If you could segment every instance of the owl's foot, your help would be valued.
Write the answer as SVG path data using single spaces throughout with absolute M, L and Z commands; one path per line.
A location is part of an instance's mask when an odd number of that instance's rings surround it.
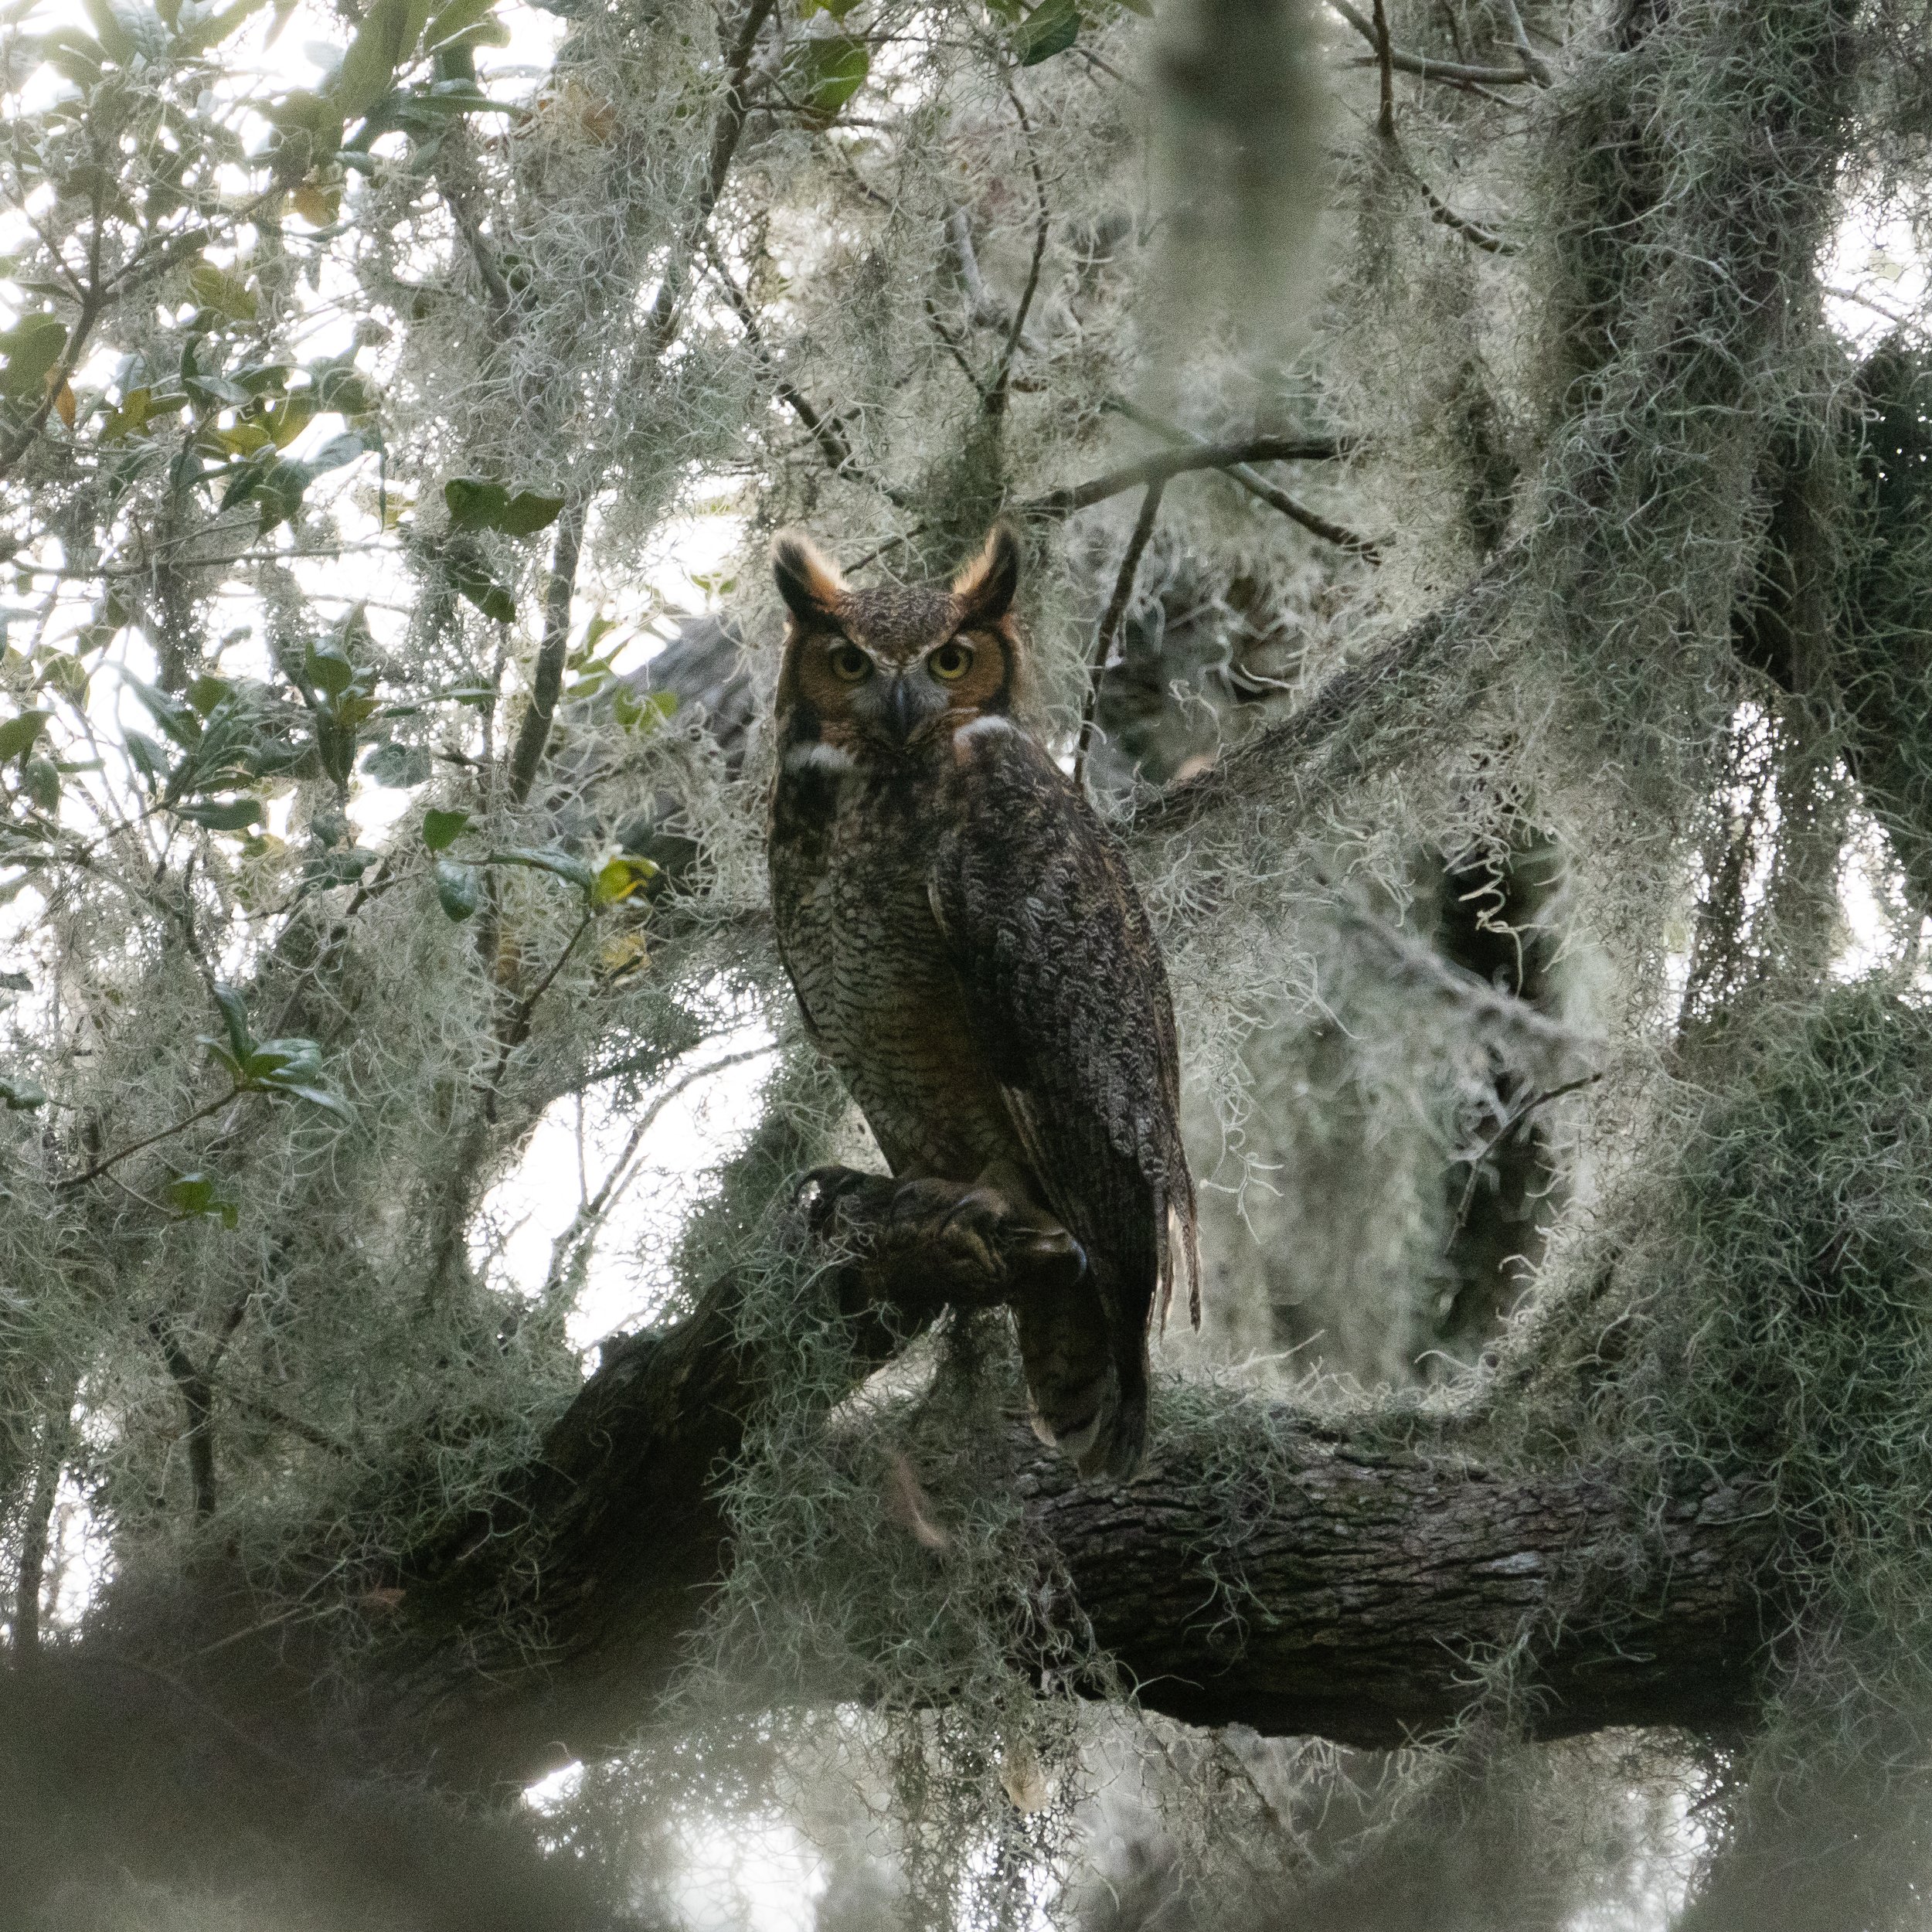
M 1081 1281 L 1087 1269 L 1087 1257 L 1077 1240 L 1015 1185 L 1000 1185 L 985 1175 L 972 1183 L 923 1175 L 894 1178 L 834 1165 L 815 1170 L 802 1177 L 794 1195 L 812 1235 L 847 1242 L 867 1301 L 894 1304 L 904 1313 L 928 1319 L 942 1306 L 985 1307 L 1060 1292 Z
M 1085 1252 L 1072 1235 L 1045 1212 L 982 1180 L 964 1193 L 938 1229 L 939 1240 L 975 1272 L 993 1281 L 1007 1281 L 1015 1272 L 1056 1282 L 1077 1282 L 1087 1267 Z

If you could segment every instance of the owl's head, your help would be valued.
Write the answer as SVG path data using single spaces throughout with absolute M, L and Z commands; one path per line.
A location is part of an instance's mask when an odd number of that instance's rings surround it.
M 996 526 L 981 552 L 944 585 L 853 588 L 804 535 L 786 531 L 774 541 L 776 580 L 790 614 L 777 706 L 784 748 L 821 744 L 852 757 L 901 757 L 982 717 L 1012 718 L 1030 696 L 1029 666 L 1011 612 L 1020 563 L 1018 542 L 1009 528 Z

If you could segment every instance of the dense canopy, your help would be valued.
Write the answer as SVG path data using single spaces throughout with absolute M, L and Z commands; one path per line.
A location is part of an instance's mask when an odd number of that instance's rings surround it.
M 1932 1886 L 1932 1015 L 1920 948 L 1932 886 L 1931 366 L 1932 8 L 1896 0 L 18 0 L 0 12 L 0 1860 L 36 1928 L 795 1926 L 1910 1927 Z M 780 607 L 765 559 L 774 531 L 803 525 L 857 583 L 942 576 L 1006 517 L 1026 553 L 1020 600 L 1061 757 L 1121 838 L 1167 953 L 1202 1219 L 1206 1321 L 1158 1350 L 1151 1469 L 1134 1485 L 1083 1484 L 1026 1432 L 1006 1303 L 1026 1277 L 937 1255 L 930 1192 L 804 1185 L 811 1169 L 881 1164 L 801 1029 L 772 943 L 762 851 Z

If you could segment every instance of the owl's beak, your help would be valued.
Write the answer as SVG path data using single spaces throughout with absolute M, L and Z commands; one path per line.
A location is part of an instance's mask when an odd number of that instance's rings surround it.
M 926 698 L 926 680 L 901 675 L 893 679 L 893 691 L 885 706 L 885 719 L 898 744 L 910 744 L 912 736 L 925 722 L 934 707 L 919 700 Z
M 902 675 L 893 679 L 886 713 L 893 737 L 901 744 L 908 741 L 918 716 L 911 680 Z
M 889 674 L 867 680 L 854 698 L 854 712 L 870 735 L 894 750 L 904 750 L 937 713 L 945 709 L 944 698 L 930 679 L 920 675 Z

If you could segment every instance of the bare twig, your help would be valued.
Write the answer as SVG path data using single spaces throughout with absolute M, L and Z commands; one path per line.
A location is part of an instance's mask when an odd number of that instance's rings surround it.
M 1392 46 L 1388 58 L 1392 68 L 1426 79 L 1460 85 L 1505 86 L 1530 84 L 1533 77 L 1521 68 L 1485 66 L 1441 61 Z M 1380 36 L 1373 22 L 1347 0 L 1328 0 L 1335 12 L 1376 49 L 1379 60 Z
M 1375 543 L 1315 512 L 1264 478 L 1247 462 L 1216 464 L 1248 492 L 1317 536 L 1374 564 L 1380 562 L 1379 548 Z M 1203 440 L 1118 396 L 1111 403 L 1118 412 L 1179 447 L 1197 450 L 1209 447 Z
M 1028 164 L 1035 189 L 1037 208 L 1036 230 L 1028 274 L 985 403 L 989 413 L 997 416 L 1004 411 L 1008 400 L 1013 366 L 1038 286 L 1049 228 L 1050 213 L 1044 177 L 1036 153 L 1030 121 L 1009 79 L 1005 89 L 1020 123 L 1027 150 Z
M 104 1176 L 120 1163 L 138 1152 L 172 1138 L 215 1113 L 230 1102 L 242 1097 L 244 1090 L 236 1087 L 169 1126 L 121 1148 L 80 1172 L 54 1179 L 49 1184 L 54 1191 L 63 1191 L 85 1185 Z
M 1552 75 L 1547 65 L 1536 52 L 1530 42 L 1516 0 L 1502 0 L 1506 15 L 1510 24 L 1512 39 L 1526 73 L 1539 87 L 1547 87 L 1552 84 Z
M 1084 696 L 1072 776 L 1077 787 L 1083 784 L 1089 750 L 1094 734 L 1097 698 L 1101 679 L 1131 598 L 1138 567 L 1155 527 L 1165 486 L 1165 479 L 1155 478 L 1148 485 L 1132 532 L 1123 556 L 1113 590 L 1097 629 L 1094 651 Z
M 492 1126 L 497 1121 L 501 1084 L 515 1049 L 528 1038 L 536 1007 L 573 954 L 595 918 L 595 908 L 588 908 L 564 947 L 536 986 L 519 1002 L 506 1024 L 500 1024 L 497 1055 L 484 1084 L 483 1120 Z
M 767 342 L 752 303 L 715 248 L 706 243 L 706 251 L 713 274 L 743 329 L 753 355 L 778 398 L 789 407 L 818 445 L 833 473 L 869 485 L 895 504 L 904 506 L 905 495 L 857 461 L 852 447 L 849 430 L 837 411 L 821 411 L 783 374 Z
M 990 404 L 990 393 L 974 370 L 959 342 L 940 316 L 936 306 L 928 295 L 925 304 L 927 317 L 932 330 L 950 352 L 967 381 L 984 403 Z
M 1485 252 L 1506 257 L 1516 253 L 1515 246 L 1501 236 L 1454 211 L 1405 161 L 1404 165 L 1423 194 L 1433 219 Z
M 1540 1090 L 1505 1111 L 1504 1117 L 1480 1148 L 1468 1158 L 1468 1176 L 1445 1244 L 1451 1244 L 1464 1228 L 1481 1165 L 1538 1108 L 1589 1087 L 1603 1079 L 1602 1072 L 1595 1071 L 1550 1089 Z
M 668 265 L 652 304 L 647 339 L 653 359 L 668 346 L 676 329 L 679 307 L 692 258 L 698 251 L 730 170 L 748 114 L 750 100 L 747 84 L 757 39 L 775 9 L 776 0 L 750 0 L 727 57 L 729 79 L 714 126 L 706 172 L 678 253 Z
M 1013 507 L 1015 515 L 1043 519 L 1071 515 L 1127 491 L 1201 469 L 1232 470 L 1251 463 L 1332 460 L 1345 453 L 1345 446 L 1335 438 L 1269 436 L 1222 443 L 1201 442 L 1157 453 L 1081 484 L 1051 491 Z
M 696 1066 L 659 1090 L 632 1125 L 624 1147 L 594 1195 L 584 1201 L 566 1230 L 553 1242 L 552 1258 L 541 1298 L 551 1299 L 562 1289 L 580 1251 L 601 1223 L 621 1186 L 628 1182 L 629 1169 L 648 1132 L 674 1100 L 709 1076 L 761 1056 L 774 1049 L 762 1046 L 738 1051 Z

